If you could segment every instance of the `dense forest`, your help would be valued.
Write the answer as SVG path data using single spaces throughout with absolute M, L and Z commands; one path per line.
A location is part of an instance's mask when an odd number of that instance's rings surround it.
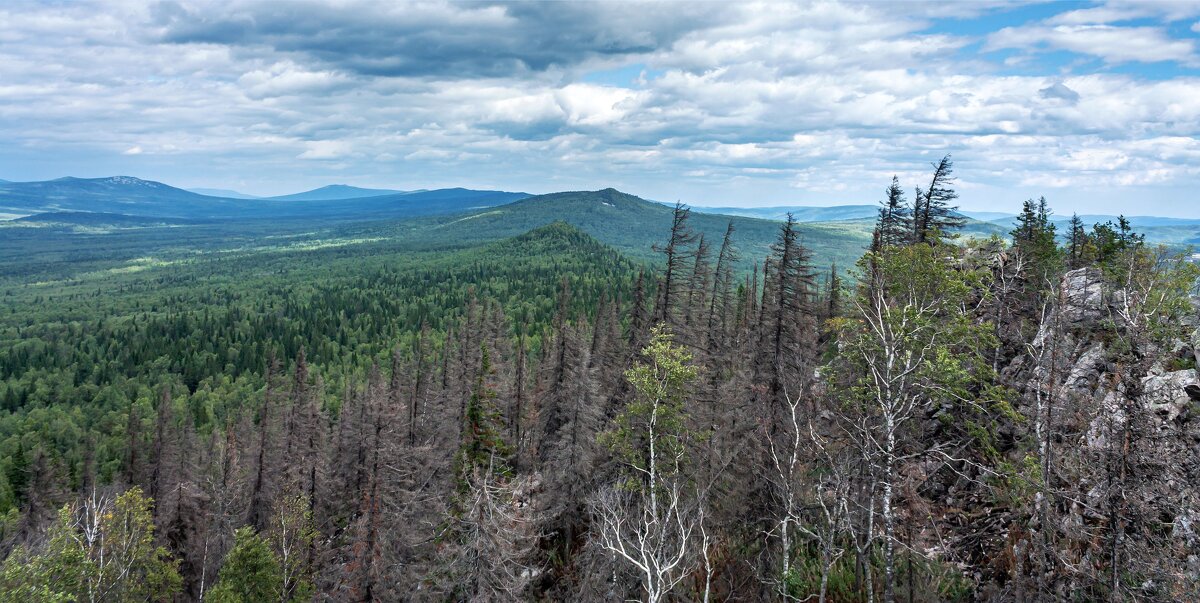
M 1009 237 L 961 237 L 952 164 L 947 156 L 909 200 L 896 178 L 886 189 L 870 248 L 855 266 L 818 266 L 795 220 L 781 222 L 767 258 L 746 257 L 732 222 L 721 237 L 698 236 L 690 210 L 677 204 L 649 263 L 634 262 L 568 224 L 554 223 L 507 240 L 454 251 L 358 257 L 353 249 L 320 250 L 298 265 L 292 256 L 213 259 L 90 291 L 79 285 L 50 294 L 12 287 L 0 326 L 0 601 L 900 601 L 1195 600 L 1200 597 L 1200 382 L 1200 310 L 1192 298 L 1200 271 L 1184 255 L 1147 245 L 1125 220 L 1058 232 L 1046 200 L 1028 201 Z

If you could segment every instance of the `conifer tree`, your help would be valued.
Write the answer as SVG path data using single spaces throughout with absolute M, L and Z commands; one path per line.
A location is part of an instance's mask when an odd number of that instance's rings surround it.
M 537 463 L 542 475 L 545 496 L 541 504 L 547 548 L 567 553 L 573 544 L 582 506 L 590 483 L 586 476 L 590 473 L 594 455 L 594 439 L 599 427 L 599 408 L 596 400 L 592 399 L 592 373 L 587 351 L 580 339 L 579 329 L 568 322 L 567 315 L 569 306 L 564 296 L 554 321 L 553 345 L 554 352 L 545 365 L 545 378 L 539 388 L 538 412 L 540 420 Z
M 896 246 L 908 243 L 911 239 L 913 231 L 913 220 L 912 209 L 907 206 L 903 191 L 896 176 L 893 176 L 892 182 L 885 192 L 886 196 L 879 209 L 876 227 L 876 231 L 879 245 Z
M 660 289 L 655 310 L 655 321 L 673 324 L 678 319 L 675 305 L 681 303 L 681 288 L 686 284 L 687 261 L 692 254 L 687 248 L 698 238 L 689 226 L 690 209 L 677 202 L 673 210 L 672 223 L 667 243 L 663 246 L 656 246 L 655 250 L 665 255 L 663 276 L 660 285 Z
M 734 223 L 731 219 L 727 226 L 717 258 L 717 263 L 713 275 L 712 292 L 709 298 L 709 305 L 707 327 L 707 339 L 708 347 L 723 351 L 728 344 L 726 338 L 734 302 L 733 295 L 733 285 L 734 265 L 738 260 L 737 250 L 733 246 Z
M 838 317 L 842 311 L 842 301 L 844 285 L 838 271 L 836 263 L 831 265 L 829 276 L 827 283 L 827 302 L 825 311 L 826 317 L 830 319 Z
M 276 426 L 276 411 L 278 392 L 277 376 L 279 371 L 279 360 L 272 353 L 268 360 L 265 378 L 266 386 L 261 405 L 256 446 L 256 460 L 250 495 L 250 501 L 248 511 L 248 522 L 258 530 L 266 527 L 273 501 L 276 475 L 275 466 L 276 444 L 275 440 Z
M 1077 214 L 1073 214 L 1068 226 L 1067 258 L 1069 267 L 1073 269 L 1081 266 L 1085 258 L 1088 241 L 1088 236 L 1082 220 Z
M 794 217 L 790 213 L 772 250 L 772 260 L 764 270 L 765 280 L 761 317 L 764 337 L 760 351 L 759 372 L 767 387 L 768 398 L 773 405 L 781 404 L 785 397 L 800 395 L 799 388 L 807 379 L 807 373 L 814 368 L 816 327 L 813 317 L 815 294 L 815 276 L 810 267 L 810 252 L 801 244 Z
M 175 477 L 175 466 L 179 459 L 179 452 L 176 448 L 177 440 L 172 397 L 169 389 L 164 388 L 161 394 L 156 414 L 156 422 L 152 453 L 152 470 L 150 478 L 148 495 L 152 499 L 159 499 L 172 488 L 170 481 Z
M 234 546 L 227 556 L 221 569 L 219 580 L 209 595 L 208 600 L 217 603 L 241 603 L 251 601 L 280 601 L 282 590 L 282 574 L 279 562 L 266 539 L 256 533 L 249 526 L 236 530 Z
M 952 231 L 962 228 L 965 224 L 965 218 L 956 213 L 958 207 L 950 205 L 958 196 L 954 189 L 953 163 L 947 154 L 934 167 L 934 172 L 927 189 L 923 190 L 918 188 L 914 198 L 913 221 L 913 235 L 915 242 L 932 244 L 940 241 L 942 237 L 954 236 Z
M 640 349 L 648 331 L 650 320 L 647 309 L 645 275 L 645 271 L 639 271 L 635 284 L 633 295 L 632 306 L 630 310 L 630 321 L 628 337 L 628 343 L 631 349 L 635 350 Z
M 1025 288 L 1031 299 L 1038 299 L 1037 292 L 1049 287 L 1047 281 L 1056 270 L 1059 262 L 1059 253 L 1056 236 L 1056 227 L 1051 218 L 1051 213 L 1046 200 L 1043 196 L 1038 201 L 1028 200 L 1024 202 L 1022 211 L 1017 218 L 1017 225 L 1011 233 L 1014 249 L 1021 254 L 1023 261 L 1027 267 L 1025 279 L 1028 284 Z

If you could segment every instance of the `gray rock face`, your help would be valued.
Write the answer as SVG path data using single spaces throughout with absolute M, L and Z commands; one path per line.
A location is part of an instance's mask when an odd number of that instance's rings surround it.
M 1104 364 L 1106 351 L 1103 343 L 1096 343 L 1084 351 L 1078 358 L 1064 382 L 1060 391 L 1060 396 L 1081 395 L 1094 389 L 1100 377 Z
M 1054 436 L 1056 472 L 1063 480 L 1060 485 L 1086 504 L 1075 504 L 1054 523 L 1064 541 L 1076 540 L 1078 547 L 1089 547 L 1088 525 L 1100 525 L 1107 520 L 1100 511 L 1112 495 L 1113 474 L 1105 463 L 1119 453 L 1141 485 L 1129 493 L 1128 504 L 1139 513 L 1152 514 L 1171 526 L 1170 538 L 1162 540 L 1163 556 L 1200 581 L 1200 372 L 1196 369 L 1170 370 L 1190 365 L 1185 361 L 1194 357 L 1200 367 L 1200 327 L 1185 320 L 1177 342 L 1142 345 L 1135 357 L 1119 344 L 1129 325 L 1107 319 L 1116 316 L 1122 297 L 1103 283 L 1103 274 L 1093 268 L 1067 272 L 1060 284 L 1058 304 L 1053 304 L 1026 352 L 1004 369 L 1003 375 L 1022 395 L 1017 409 Z
M 1198 366 L 1200 366 L 1200 329 L 1196 329 L 1191 336 L 1191 345 L 1194 357 Z
M 1196 369 L 1187 370 L 1170 372 L 1165 374 L 1148 376 L 1142 380 L 1142 395 L 1140 401 L 1149 410 L 1165 417 L 1167 421 L 1173 421 L 1185 414 L 1192 403 L 1191 392 L 1200 387 Z
M 1083 268 L 1067 272 L 1060 285 L 1065 302 L 1058 315 L 1065 323 L 1076 323 L 1096 321 L 1104 317 L 1105 309 L 1102 282 L 1102 276 L 1099 270 L 1094 268 Z

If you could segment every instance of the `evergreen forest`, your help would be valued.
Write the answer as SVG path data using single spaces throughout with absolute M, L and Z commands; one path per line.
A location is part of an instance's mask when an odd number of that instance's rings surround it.
M 606 191 L 551 195 L 460 213 L 328 224 L 314 237 L 311 222 L 170 225 L 103 223 L 113 247 L 92 246 L 78 223 L 45 231 L 4 230 L 10 262 L 0 284 L 0 602 L 505 601 L 1200 601 L 1200 308 L 1194 296 L 1200 271 L 1185 250 L 1152 245 L 1126 219 L 1089 225 L 1076 216 L 1062 229 L 1046 199 L 1028 200 L 1009 232 L 982 232 L 958 211 L 953 163 L 947 155 L 909 195 L 897 179 L 882 183 L 877 216 L 865 230 L 703 214 Z M 268 246 L 262 242 L 284 230 L 304 244 Z

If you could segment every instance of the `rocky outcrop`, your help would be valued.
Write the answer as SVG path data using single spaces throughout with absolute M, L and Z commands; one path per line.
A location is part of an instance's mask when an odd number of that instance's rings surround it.
M 1200 459 L 1200 327 L 1200 309 L 1184 324 L 1189 334 L 1170 345 L 1156 347 L 1144 337 L 1132 348 L 1128 340 L 1141 335 L 1128 332 L 1113 304 L 1120 303 L 1118 292 L 1109 291 L 1099 270 L 1083 269 L 1067 273 L 1061 282 L 1056 306 L 1047 314 L 1026 353 L 1003 370 L 1004 381 L 1022 394 L 1017 409 L 1047 434 L 1054 449 L 1051 471 L 1053 488 L 1060 492 L 1051 510 L 1050 526 L 1038 525 L 1036 516 L 1025 529 L 1034 531 L 1051 527 L 1064 550 L 1082 557 L 1106 554 L 1097 550 L 1094 535 L 1108 533 L 1113 512 L 1122 514 L 1128 555 L 1141 554 L 1189 573 L 1188 580 L 1200 580 Z M 1065 595 L 1078 585 L 1067 570 L 1055 573 L 1056 591 Z
M 1193 392 L 1200 393 L 1200 380 L 1195 369 L 1190 369 L 1145 377 L 1142 382 L 1140 402 L 1148 410 L 1164 418 L 1169 422 L 1174 422 L 1180 419 L 1191 419 L 1189 409 L 1194 402 Z

